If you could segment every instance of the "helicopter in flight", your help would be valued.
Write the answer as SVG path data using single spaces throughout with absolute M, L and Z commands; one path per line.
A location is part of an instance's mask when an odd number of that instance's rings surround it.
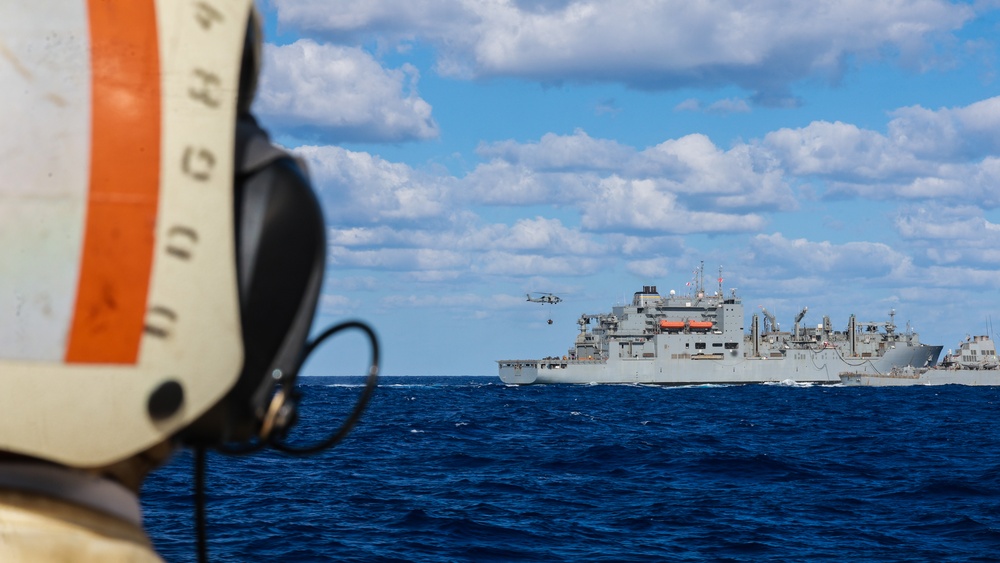
M 541 293 L 535 292 L 536 297 L 532 297 L 532 294 L 526 294 L 528 303 L 529 302 L 548 304 L 557 304 L 563 300 L 559 297 L 550 293 Z M 551 318 L 547 320 L 547 324 L 552 325 L 553 321 Z
M 527 294 L 527 301 L 536 303 L 557 304 L 563 300 L 559 297 L 550 293 L 536 293 L 537 297 L 533 298 L 531 294 Z

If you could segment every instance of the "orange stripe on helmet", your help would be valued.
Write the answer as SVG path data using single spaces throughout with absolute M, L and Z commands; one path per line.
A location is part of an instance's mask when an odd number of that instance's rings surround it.
M 160 75 L 155 3 L 151 0 L 88 0 L 92 78 L 92 136 L 88 203 L 77 295 L 65 358 L 67 362 L 90 363 L 136 363 L 138 356 L 152 268 L 159 189 L 161 128 Z

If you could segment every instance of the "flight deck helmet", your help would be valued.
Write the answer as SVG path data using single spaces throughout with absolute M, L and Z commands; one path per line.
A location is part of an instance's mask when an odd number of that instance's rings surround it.
M 295 418 L 275 388 L 291 386 L 299 366 L 322 277 L 324 249 L 322 216 L 303 170 L 285 153 L 273 147 L 248 112 L 260 59 L 260 31 L 250 0 L 129 0 L 65 3 L 52 10 L 44 1 L 0 6 L 0 31 L 5 51 L 0 63 L 0 222 L 0 383 L 0 452 L 82 468 L 99 468 L 123 460 L 171 439 L 211 446 L 279 430 Z

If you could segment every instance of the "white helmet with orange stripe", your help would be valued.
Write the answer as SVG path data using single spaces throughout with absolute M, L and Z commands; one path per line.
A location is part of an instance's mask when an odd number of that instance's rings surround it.
M 259 59 L 259 39 L 249 0 L 62 2 L 37 0 L 0 6 L 0 239 L 0 452 L 81 468 L 106 468 L 178 436 L 192 443 L 214 445 L 265 434 L 292 418 L 274 386 L 290 386 L 300 363 L 322 275 L 324 255 L 323 224 L 316 198 L 288 155 L 271 147 L 246 111 Z

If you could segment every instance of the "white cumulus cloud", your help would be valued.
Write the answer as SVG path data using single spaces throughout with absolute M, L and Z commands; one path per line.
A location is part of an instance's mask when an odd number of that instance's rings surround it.
M 583 227 L 600 231 L 616 229 L 673 233 L 754 231 L 764 224 L 763 217 L 752 212 L 763 210 L 791 210 L 796 206 L 791 189 L 771 155 L 749 144 L 739 144 L 728 150 L 719 149 L 706 135 L 692 134 L 641 150 L 608 140 L 593 138 L 578 129 L 570 136 L 547 134 L 540 141 L 521 143 L 511 141 L 481 146 L 479 153 L 493 159 L 479 166 L 461 181 L 466 193 L 482 204 L 497 205 L 549 204 L 579 210 Z
M 787 278 L 804 275 L 832 274 L 841 279 L 856 276 L 865 277 L 902 276 L 912 271 L 912 263 L 908 256 L 883 243 L 862 241 L 837 244 L 826 241 L 813 241 L 803 238 L 787 238 L 780 233 L 757 235 L 750 240 L 750 247 L 754 260 L 770 264 L 775 269 L 774 278 Z
M 632 157 L 635 150 L 612 140 L 591 138 L 583 129 L 578 129 L 571 135 L 559 135 L 547 132 L 538 142 L 520 143 L 510 140 L 480 145 L 477 150 L 478 155 L 487 158 L 498 158 L 510 163 L 523 165 L 537 171 L 560 170 L 611 170 L 619 168 L 622 162 Z
M 910 199 L 970 200 L 986 208 L 1000 207 L 1000 159 L 994 153 L 1000 149 L 1000 96 L 962 107 L 929 110 L 916 106 L 895 110 L 885 133 L 861 128 L 853 124 L 817 121 L 798 129 L 784 128 L 767 134 L 757 148 L 769 154 L 790 174 L 802 178 L 816 176 L 828 182 L 828 193 L 880 199 L 895 197 Z
M 756 92 L 755 101 L 776 106 L 795 103 L 786 91 L 792 82 L 814 74 L 836 80 L 852 57 L 880 57 L 890 53 L 905 64 L 920 68 L 930 39 L 956 31 L 974 15 L 970 5 L 939 0 L 907 0 L 874 4 L 860 0 L 821 1 L 767 0 L 749 3 L 731 0 L 649 2 L 645 0 L 582 0 L 552 3 L 466 0 L 433 1 L 359 0 L 339 2 L 335 11 L 325 0 L 275 0 L 280 22 L 307 32 L 360 43 L 373 37 L 389 43 L 430 42 L 438 48 L 438 72 L 463 77 L 515 76 L 549 82 L 565 80 L 621 82 L 638 88 L 706 87 L 735 84 Z
M 386 69 L 369 54 L 359 48 L 317 43 L 307 38 L 284 46 L 266 45 L 261 76 L 254 112 L 270 123 L 330 142 L 349 141 L 400 141 L 434 138 L 440 133 L 432 116 L 432 107 L 416 91 L 420 73 L 410 64 L 396 69 Z
M 714 211 L 697 211 L 688 209 L 679 203 L 675 194 L 658 186 L 654 180 L 631 180 L 618 177 L 610 177 L 600 182 L 600 191 L 595 197 L 583 205 L 582 226 L 595 231 L 622 231 L 626 232 L 643 231 L 684 234 L 691 233 L 751 232 L 760 230 L 767 222 L 762 216 L 755 214 L 722 213 Z
M 995 242 L 1000 239 L 1000 224 L 992 222 L 985 217 L 980 207 L 960 206 L 911 207 L 903 209 L 895 220 L 894 225 L 899 234 L 918 249 L 929 262 L 941 265 L 959 264 L 995 267 L 1000 263 L 1000 250 Z
M 338 226 L 369 224 L 388 221 L 395 222 L 416 221 L 440 217 L 448 213 L 449 178 L 421 174 L 404 164 L 390 162 L 368 153 L 353 151 L 334 146 L 300 146 L 293 151 L 307 160 L 314 185 L 321 198 L 328 221 Z

